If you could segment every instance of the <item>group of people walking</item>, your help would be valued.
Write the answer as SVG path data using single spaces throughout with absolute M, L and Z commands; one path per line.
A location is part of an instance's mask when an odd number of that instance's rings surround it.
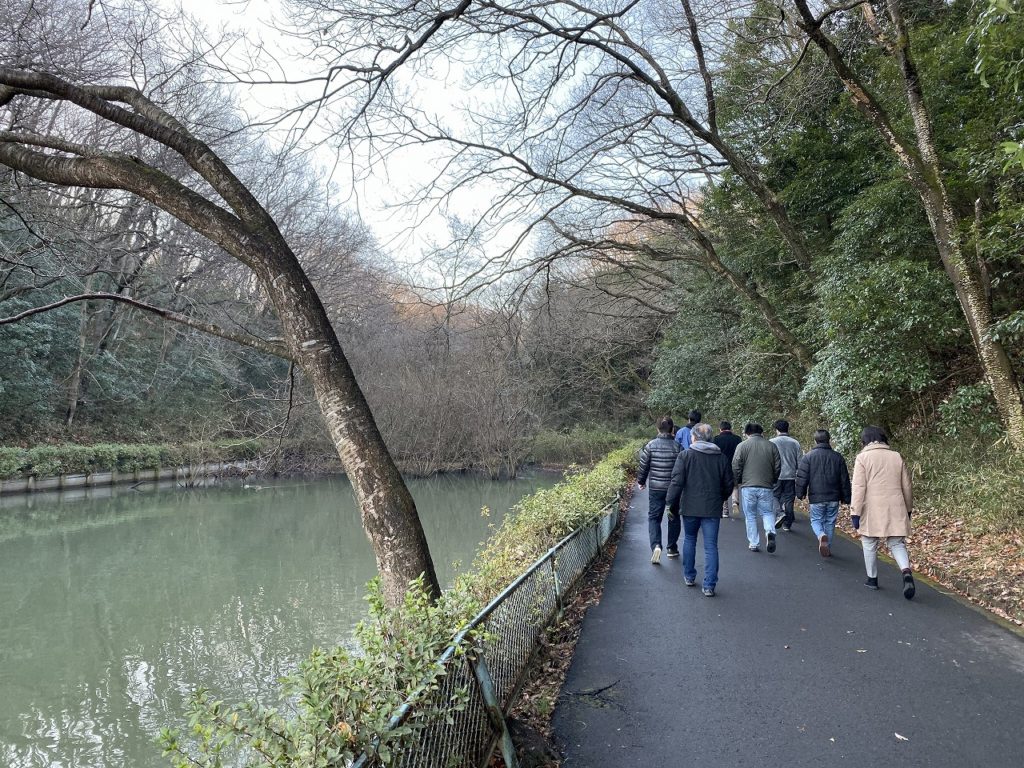
M 913 503 L 910 475 L 900 454 L 889 447 L 887 434 L 880 427 L 868 426 L 860 433 L 862 448 L 856 457 L 852 482 L 844 456 L 831 448 L 830 433 L 822 428 L 814 433 L 815 446 L 805 454 L 799 442 L 789 435 L 789 423 L 782 418 L 774 423 L 775 437 L 765 439 L 760 423 L 746 423 L 743 439 L 733 433 L 730 422 L 722 421 L 717 436 L 710 425 L 702 422 L 700 411 L 690 411 L 687 424 L 676 432 L 673 420 L 667 416 L 658 421 L 658 435 L 640 450 L 637 484 L 649 493 L 648 523 L 652 564 L 659 564 L 663 553 L 670 558 L 680 557 L 679 538 L 683 534 L 683 575 L 686 586 L 696 586 L 695 554 L 698 533 L 704 544 L 703 595 L 714 596 L 719 570 L 718 536 L 720 524 L 735 508 L 744 516 L 749 552 L 761 552 L 762 532 L 767 553 L 777 552 L 777 531 L 790 532 L 795 523 L 794 500 L 808 498 L 810 523 L 820 556 L 829 558 L 841 503 L 850 505 L 851 523 L 861 539 L 867 577 L 865 586 L 878 590 L 877 550 L 883 538 L 902 571 L 904 596 L 911 600 L 916 590 L 905 541 L 909 534 Z M 663 548 L 662 521 L 668 508 L 667 546 Z

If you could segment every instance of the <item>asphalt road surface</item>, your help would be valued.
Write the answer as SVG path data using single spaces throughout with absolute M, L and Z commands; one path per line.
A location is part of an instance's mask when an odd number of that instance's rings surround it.
M 723 519 L 719 539 L 720 571 L 716 597 L 702 596 L 702 541 L 697 544 L 698 586 L 689 589 L 683 584 L 681 560 L 662 557 L 661 566 L 650 565 L 645 493 L 637 491 L 601 602 L 587 613 L 576 654 L 553 718 L 557 741 L 565 756 L 564 767 L 719 766 L 851 766 L 1024 768 L 1024 639 L 959 601 L 919 581 L 915 599 L 904 600 L 900 572 L 893 563 L 879 561 L 879 591 L 867 590 L 859 544 L 837 537 L 831 559 L 820 558 L 806 519 L 799 517 L 792 533 L 779 532 L 777 553 L 748 553 L 742 517 Z

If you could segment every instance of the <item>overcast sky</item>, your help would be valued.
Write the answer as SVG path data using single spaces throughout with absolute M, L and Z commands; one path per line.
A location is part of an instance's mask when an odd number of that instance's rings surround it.
M 358 168 L 354 179 L 347 162 L 337 163 L 338 155 L 323 145 L 312 154 L 312 161 L 331 171 L 332 179 L 339 189 L 338 204 L 357 210 L 361 219 L 371 227 L 383 247 L 398 261 L 413 264 L 434 246 L 442 245 L 449 240 L 448 220 L 440 214 L 431 215 L 411 233 L 409 224 L 415 220 L 415 212 L 410 205 L 418 200 L 420 187 L 432 177 L 436 169 L 437 149 L 409 148 L 366 166 L 364 153 L 356 153 Z M 165 7 L 180 8 L 213 31 L 224 25 L 235 30 L 243 30 L 251 40 L 259 40 L 287 69 L 290 76 L 312 74 L 309 63 L 288 52 L 295 47 L 295 41 L 288 40 L 269 23 L 283 12 L 277 0 L 250 0 L 243 2 L 220 0 L 161 0 Z M 419 103 L 453 117 L 465 96 L 461 88 L 461 71 L 455 69 L 432 79 L 418 76 L 415 81 L 403 74 L 405 85 L 411 86 Z M 265 114 L 296 98 L 296 91 L 265 88 L 240 88 L 237 96 L 250 114 Z M 454 198 L 460 218 L 471 221 L 482 211 L 495 189 L 478 188 L 460 193 Z M 518 228 L 507 228 L 488 248 L 494 251 L 506 247 L 518 234 Z

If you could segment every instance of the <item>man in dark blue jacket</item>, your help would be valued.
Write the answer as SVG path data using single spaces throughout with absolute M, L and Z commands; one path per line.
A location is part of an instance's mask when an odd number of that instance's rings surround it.
M 818 542 L 819 553 L 824 557 L 829 557 L 840 503 L 849 504 L 851 500 L 851 483 L 847 465 L 843 456 L 831 448 L 829 431 L 821 429 L 815 432 L 815 447 L 801 458 L 798 465 L 795 486 L 796 497 L 802 499 L 806 494 L 810 504 L 810 523 Z
M 658 423 L 659 435 L 642 448 L 639 455 L 639 466 L 637 478 L 638 487 L 642 490 L 648 485 L 649 505 L 649 535 L 652 552 L 651 560 L 652 564 L 659 564 L 662 552 L 662 533 L 661 524 L 666 504 L 666 498 L 676 457 L 680 453 L 680 449 L 673 436 L 674 425 L 672 419 L 666 415 Z M 681 522 L 678 515 L 669 514 L 667 557 L 678 557 L 678 540 L 681 528 Z
M 718 534 L 721 521 L 721 508 L 732 492 L 734 483 L 731 466 L 720 448 L 712 442 L 712 427 L 702 423 L 692 427 L 692 441 L 689 450 L 680 453 L 675 462 L 667 500 L 671 512 L 682 515 L 684 532 L 683 555 L 683 573 L 686 586 L 696 586 L 695 552 L 698 531 L 702 534 L 704 546 L 704 564 L 703 595 L 714 596 L 718 578 Z

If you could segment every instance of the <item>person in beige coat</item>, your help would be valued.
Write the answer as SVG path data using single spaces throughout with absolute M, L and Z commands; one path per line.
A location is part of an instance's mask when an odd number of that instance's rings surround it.
M 851 522 L 861 537 L 867 576 L 865 586 L 878 590 L 877 551 L 880 540 L 885 539 L 890 552 L 903 572 L 904 598 L 911 599 L 916 591 L 905 541 L 910 532 L 913 501 L 910 475 L 901 455 L 889 447 L 887 434 L 880 427 L 868 426 L 861 433 L 862 450 L 856 457 L 852 483 Z

